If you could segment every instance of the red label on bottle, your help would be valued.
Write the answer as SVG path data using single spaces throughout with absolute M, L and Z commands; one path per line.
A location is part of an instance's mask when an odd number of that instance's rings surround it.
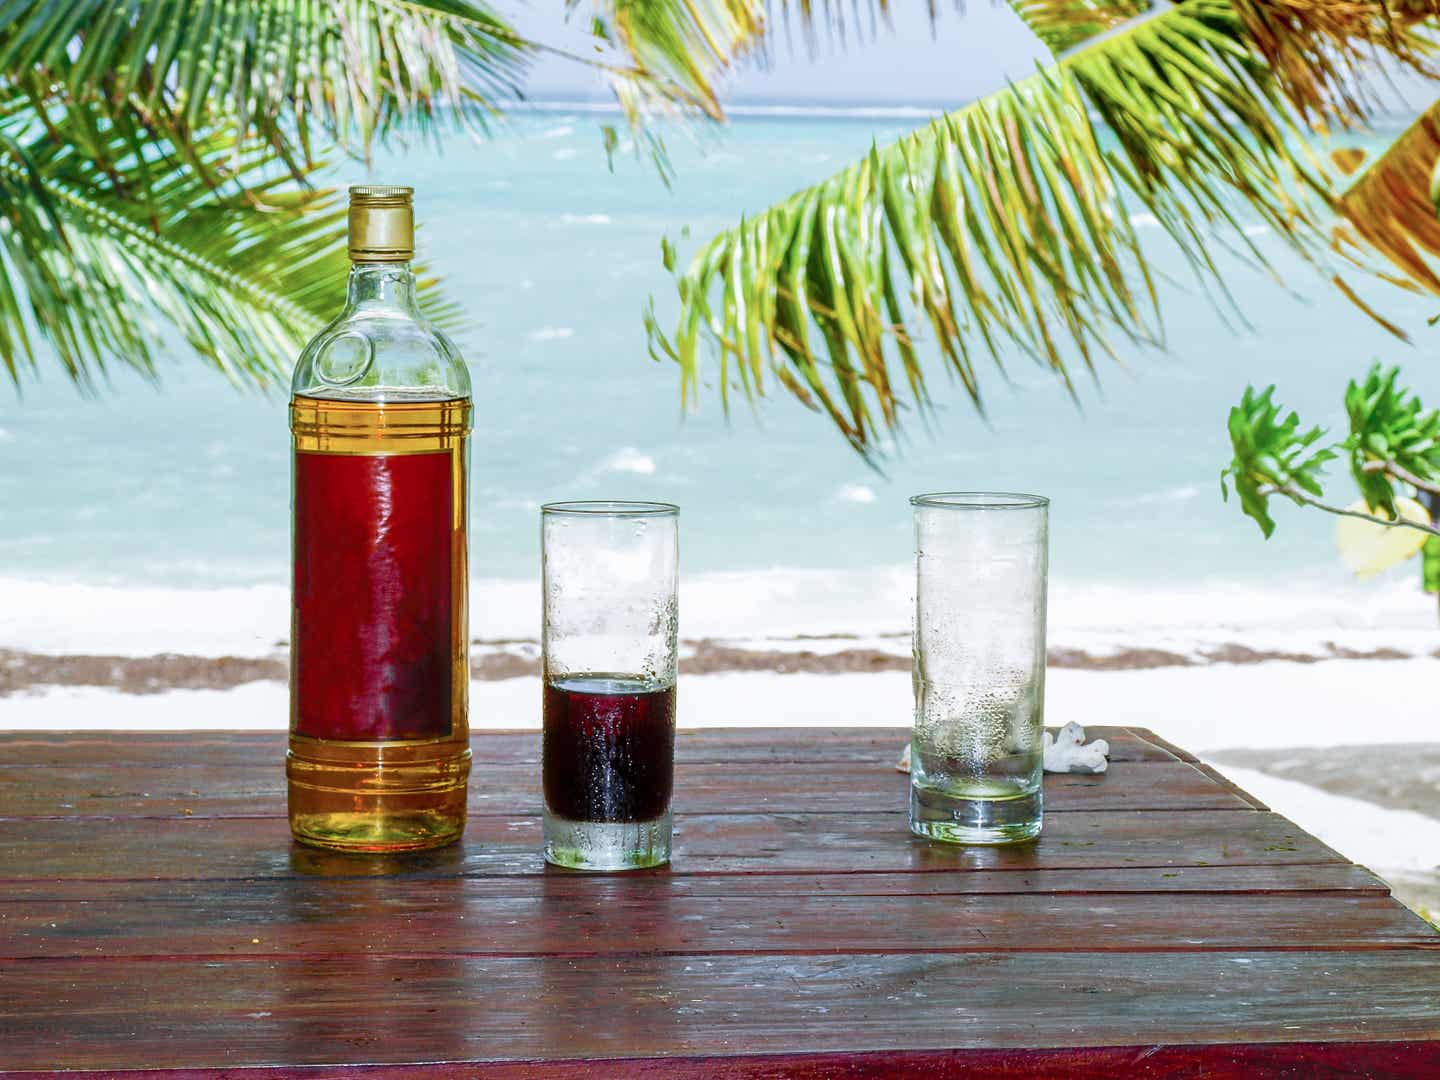
M 379 456 L 297 452 L 295 458 L 294 515 L 294 629 L 292 647 L 292 725 L 296 734 L 317 738 L 363 741 L 444 737 L 451 732 L 454 607 L 452 549 L 454 536 L 452 455 L 448 452 Z

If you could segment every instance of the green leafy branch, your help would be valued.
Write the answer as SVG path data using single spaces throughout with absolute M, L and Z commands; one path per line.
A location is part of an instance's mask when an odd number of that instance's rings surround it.
M 1277 495 L 1336 515 L 1361 519 L 1386 527 L 1411 528 L 1440 538 L 1440 528 L 1404 515 L 1396 504 L 1397 485 L 1440 496 L 1440 410 L 1425 410 L 1417 396 L 1397 384 L 1399 370 L 1375 364 L 1363 382 L 1352 381 L 1346 389 L 1345 404 L 1351 427 L 1347 438 L 1329 446 L 1316 446 L 1327 432 L 1318 426 L 1303 429 L 1296 411 L 1287 413 L 1273 400 L 1275 385 L 1260 392 L 1247 386 L 1240 403 L 1229 412 L 1228 429 L 1234 453 L 1231 463 L 1221 473 L 1222 495 L 1228 500 L 1232 483 L 1244 513 L 1257 523 L 1267 539 L 1275 530 L 1268 499 Z M 1369 512 L 1346 509 L 1326 502 L 1323 481 L 1325 464 L 1345 456 Z
M 1394 481 L 1440 496 L 1440 410 L 1425 410 L 1420 400 L 1406 388 L 1397 386 L 1398 367 L 1383 371 L 1377 363 L 1362 383 L 1351 382 L 1346 390 L 1345 405 L 1350 424 L 1350 436 L 1343 445 L 1349 455 L 1352 474 L 1369 507 L 1384 509 L 1392 519 L 1396 516 Z

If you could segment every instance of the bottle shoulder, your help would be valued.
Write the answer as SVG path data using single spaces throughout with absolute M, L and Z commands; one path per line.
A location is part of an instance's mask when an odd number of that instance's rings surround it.
M 469 397 L 471 392 L 470 374 L 458 347 L 446 334 L 413 313 L 361 308 L 347 310 L 322 329 L 302 351 L 292 375 L 292 393 L 301 396 L 350 400 L 415 400 Z

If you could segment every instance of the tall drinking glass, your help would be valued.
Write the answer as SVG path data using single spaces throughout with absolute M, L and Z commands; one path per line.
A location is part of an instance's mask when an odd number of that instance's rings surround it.
M 670 858 L 677 645 L 678 506 L 646 502 L 562 502 L 542 506 L 543 650 L 544 699 L 542 764 L 545 858 L 556 865 L 589 870 L 620 870 L 661 865 Z
M 910 830 L 923 837 L 959 843 L 1000 844 L 1031 840 L 1040 834 L 1042 819 L 1042 749 L 1048 557 L 1048 498 L 1012 493 L 956 492 L 913 496 L 916 549 L 916 607 L 913 633 L 915 712 L 911 753 Z

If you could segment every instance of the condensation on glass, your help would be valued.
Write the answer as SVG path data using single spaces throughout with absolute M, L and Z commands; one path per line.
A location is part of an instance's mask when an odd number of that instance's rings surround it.
M 348 850 L 393 851 L 431 847 L 457 840 L 464 828 L 468 772 L 468 444 L 472 420 L 470 376 L 455 346 L 420 315 L 415 298 L 411 188 L 371 186 L 350 189 L 350 269 L 345 309 L 304 349 L 293 375 L 290 415 L 293 440 L 293 579 L 290 741 L 286 764 L 292 835 L 308 844 Z
M 915 496 L 911 501 L 914 510 L 916 583 L 913 635 L 915 712 L 911 752 L 910 826 L 920 836 L 957 843 L 996 844 L 1026 841 L 1039 835 L 1042 823 L 1042 750 L 1048 560 L 1048 500 L 1038 496 L 1006 493 L 956 492 Z
M 677 644 L 678 507 L 663 502 L 589 502 L 550 503 L 542 508 L 543 654 L 543 728 L 544 854 L 551 863 L 577 869 L 618 870 L 656 866 L 669 861 L 671 845 Z

